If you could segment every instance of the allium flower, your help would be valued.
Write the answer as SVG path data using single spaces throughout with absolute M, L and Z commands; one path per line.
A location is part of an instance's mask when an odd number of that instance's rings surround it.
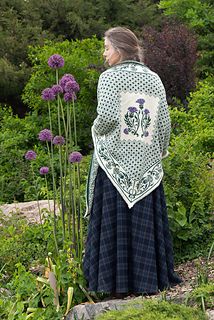
M 123 132 L 126 134 L 129 134 L 128 128 L 125 128 Z
M 67 102 L 75 100 L 74 101 L 76 100 L 76 96 L 74 92 L 66 92 L 64 95 L 64 101 Z
M 53 144 L 56 145 L 63 145 L 65 142 L 65 140 L 63 136 L 55 136 L 53 139 Z
M 49 168 L 44 166 L 45 167 L 41 167 L 40 170 L 39 170 L 41 175 L 44 175 L 48 173 L 49 172 Z
M 55 55 L 50 56 L 48 60 L 48 64 L 51 68 L 55 69 L 62 68 L 64 65 L 64 60 L 62 56 L 58 54 L 53 54 Z
M 63 93 L 63 89 L 60 85 L 56 84 L 57 85 L 53 85 L 51 89 L 53 90 L 55 96 L 61 93 Z
M 73 163 L 75 162 L 79 162 L 77 163 L 81 162 L 81 161 L 83 157 L 81 153 L 76 151 L 72 152 L 69 156 L 68 161 L 69 159 L 69 162 Z
M 55 95 L 53 90 L 51 89 L 53 88 L 47 88 L 42 91 L 42 96 L 41 96 L 43 100 L 50 101 L 55 99 Z
M 39 140 L 42 141 L 51 141 L 53 137 L 53 135 L 51 131 L 52 130 L 46 129 L 44 129 L 40 131 L 38 135 Z
M 149 132 L 147 131 L 145 131 L 144 134 L 145 137 L 149 136 Z
M 36 159 L 36 152 L 32 151 L 34 150 L 31 150 L 27 151 L 25 155 L 25 159 L 29 160 L 33 160 Z
M 133 113 L 137 112 L 137 108 L 135 107 L 129 107 L 128 110 L 129 112 Z
M 147 114 L 151 113 L 150 112 L 148 109 L 144 109 L 144 113 Z
M 70 81 L 75 81 L 74 77 L 70 74 L 66 74 L 60 79 L 59 84 L 63 89 L 64 91 L 66 83 Z
M 65 89 L 64 87 L 65 92 L 78 92 L 80 89 L 79 85 L 74 79 L 73 81 L 69 81 L 65 83 Z
M 140 103 L 138 104 L 143 105 L 145 102 L 145 100 L 141 98 L 139 99 L 138 100 L 137 98 L 136 103 Z

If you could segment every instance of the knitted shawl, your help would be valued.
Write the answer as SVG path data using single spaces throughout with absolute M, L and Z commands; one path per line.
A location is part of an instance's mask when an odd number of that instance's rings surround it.
M 170 121 L 169 114 L 164 87 L 158 75 L 141 63 L 133 61 L 125 61 L 110 68 L 101 74 L 98 82 L 97 95 L 98 104 L 97 109 L 97 116 L 92 127 L 92 134 L 94 146 L 94 153 L 91 164 L 88 181 L 87 192 L 87 211 L 86 216 L 90 211 L 93 200 L 93 195 L 97 171 L 99 166 L 103 169 L 130 209 L 137 202 L 153 191 L 160 183 L 163 176 L 163 172 L 161 160 L 168 154 L 167 149 L 169 143 L 170 133 Z

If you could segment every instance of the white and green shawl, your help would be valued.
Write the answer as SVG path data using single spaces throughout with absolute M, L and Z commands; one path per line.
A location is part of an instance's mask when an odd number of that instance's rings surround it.
M 170 121 L 164 86 L 157 74 L 153 72 L 147 67 L 144 64 L 132 61 L 126 61 L 112 67 L 101 74 L 98 84 L 97 96 L 98 100 L 97 112 L 97 116 L 92 127 L 92 134 L 94 145 L 94 152 L 89 175 L 87 193 L 87 204 L 88 208 L 87 213 L 90 213 L 93 197 L 96 174 L 99 166 L 105 171 L 108 177 L 116 188 L 130 209 L 135 203 L 153 191 L 160 183 L 163 176 L 163 172 L 161 160 L 167 155 L 167 148 L 169 143 L 170 133 Z

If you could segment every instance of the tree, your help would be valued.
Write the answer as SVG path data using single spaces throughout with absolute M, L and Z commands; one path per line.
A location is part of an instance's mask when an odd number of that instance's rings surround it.
M 214 44 L 213 40 L 214 20 L 214 7 L 212 1 L 204 0 L 187 0 L 189 1 L 181 0 L 161 0 L 159 6 L 160 9 L 162 9 L 165 15 L 174 19 L 174 16 L 182 22 L 186 24 L 198 34 L 198 49 L 200 54 L 198 62 L 199 74 L 204 77 L 208 74 L 212 74 L 214 70 Z

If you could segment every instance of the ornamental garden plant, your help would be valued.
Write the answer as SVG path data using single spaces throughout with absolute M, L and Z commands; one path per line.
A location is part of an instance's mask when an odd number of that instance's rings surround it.
M 47 104 L 48 111 L 49 127 L 41 130 L 38 134 L 38 139 L 43 146 L 47 154 L 42 166 L 38 168 L 36 160 L 38 153 L 34 150 L 28 150 L 25 154 L 25 158 L 29 163 L 34 178 L 32 182 L 35 189 L 35 194 L 39 195 L 39 187 L 37 183 L 37 178 L 38 172 L 45 180 L 46 196 L 48 200 L 53 199 L 54 205 L 53 213 L 49 208 L 48 214 L 50 217 L 54 241 L 54 251 L 47 253 L 46 264 L 47 272 L 45 277 L 37 277 L 37 283 L 52 289 L 53 299 L 57 313 L 64 303 L 65 293 L 67 289 L 67 313 L 73 302 L 73 297 L 80 295 L 80 291 L 91 300 L 84 288 L 85 283 L 82 273 L 83 241 L 83 212 L 80 188 L 80 164 L 83 158 L 82 154 L 79 151 L 76 124 L 76 109 L 75 102 L 80 88 L 74 77 L 70 74 L 65 74 L 60 77 L 60 69 L 63 68 L 65 62 L 61 55 L 55 54 L 48 59 L 48 64 L 50 68 L 50 72 L 55 72 L 55 82 L 51 87 L 43 89 L 41 97 Z M 52 113 L 57 109 L 57 131 L 53 131 L 53 118 Z M 39 207 L 39 197 L 37 196 L 41 227 L 43 227 L 44 216 Z M 66 283 L 63 283 L 64 273 L 66 271 Z M 32 313 L 32 315 L 39 310 L 36 308 Z M 49 174 L 51 179 L 46 179 Z M 71 129 L 71 122 L 74 129 Z M 56 212 L 59 207 L 59 214 Z

